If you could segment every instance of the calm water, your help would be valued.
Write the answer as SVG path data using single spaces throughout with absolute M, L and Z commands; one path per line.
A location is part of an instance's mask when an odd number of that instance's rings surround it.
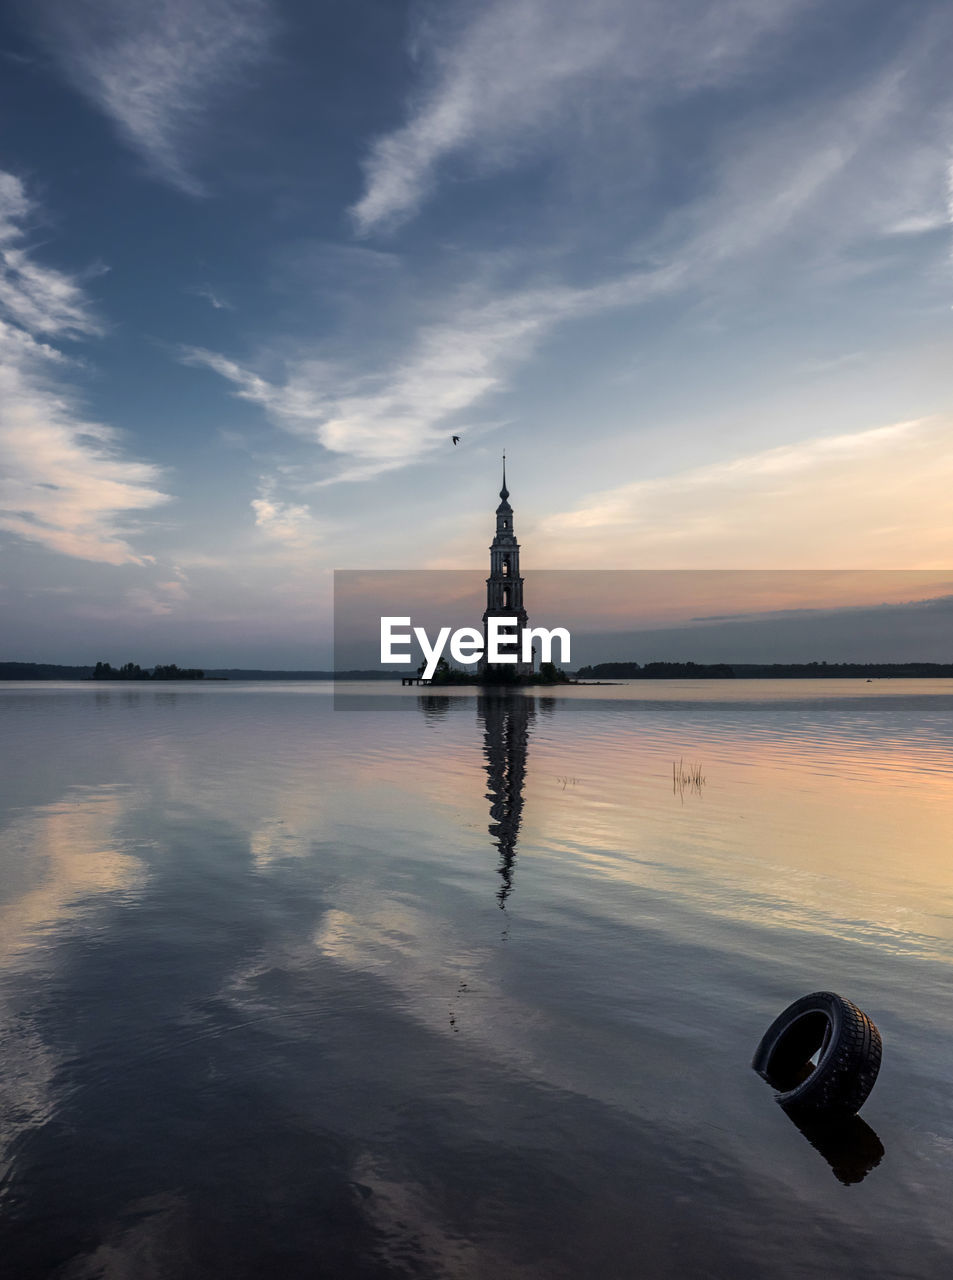
M 3 768 L 0 774 L 0 1252 L 10 1279 L 288 1277 L 732 1277 L 943 1277 L 953 1270 L 953 997 L 953 681 L 663 683 L 573 690 L 560 697 L 473 698 L 367 686 L 333 704 L 326 685 L 0 686 Z M 795 997 L 822 987 L 841 992 L 871 1014 L 885 1038 L 884 1068 L 854 1132 L 836 1148 L 795 1128 L 748 1064 L 766 1024 Z M 698 765 L 705 782 L 673 789 L 672 765 Z

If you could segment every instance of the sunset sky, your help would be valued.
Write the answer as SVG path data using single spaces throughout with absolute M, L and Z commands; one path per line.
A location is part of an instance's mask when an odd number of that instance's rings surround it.
M 953 11 L 947 1 L 795 0 L 514 0 L 426 3 L 397 0 L 19 0 L 0 22 L 0 660 L 309 667 L 327 662 L 331 568 L 481 568 L 486 561 L 503 447 L 525 568 L 950 569 L 953 565 L 953 262 Z

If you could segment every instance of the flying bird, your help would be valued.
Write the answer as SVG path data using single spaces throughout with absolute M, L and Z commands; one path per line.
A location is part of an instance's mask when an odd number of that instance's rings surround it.
M 452 435 L 452 442 L 455 446 L 459 444 L 461 437 L 457 435 Z

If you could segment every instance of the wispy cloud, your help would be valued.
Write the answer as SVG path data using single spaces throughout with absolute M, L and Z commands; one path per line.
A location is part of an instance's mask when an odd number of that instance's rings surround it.
M 451 430 L 476 431 L 492 397 L 510 390 L 519 371 L 561 326 L 678 293 L 722 305 L 747 293 L 759 299 L 766 285 L 795 295 L 810 283 L 812 307 L 843 283 L 876 269 L 890 240 L 943 217 L 948 164 L 942 112 L 925 128 L 921 121 L 920 75 L 932 55 L 928 28 L 918 28 L 889 58 L 843 85 L 738 118 L 714 132 L 701 179 L 646 232 L 626 228 L 610 260 L 564 262 L 557 247 L 513 245 L 506 253 L 456 257 L 457 283 L 415 293 L 405 270 L 394 285 L 405 330 L 370 370 L 363 333 L 355 336 L 352 357 L 302 356 L 299 336 L 281 352 L 277 342 L 263 360 L 245 360 L 190 347 L 183 360 L 216 371 L 245 400 L 259 405 L 273 424 L 326 450 L 316 484 L 369 479 L 445 446 Z M 500 143 L 499 162 L 510 163 L 503 141 L 531 118 L 559 137 L 559 108 L 576 77 L 595 77 L 596 69 L 640 85 L 646 104 L 663 104 L 667 96 L 743 76 L 754 47 L 806 7 L 800 3 L 640 4 L 598 0 L 591 10 L 553 0 L 518 0 L 512 4 L 491 4 L 449 32 L 445 22 L 429 44 L 435 86 L 403 129 L 380 142 L 368 171 L 368 188 L 355 213 L 363 230 L 410 213 L 426 193 L 441 156 Z M 856 360 L 854 355 L 835 359 L 816 354 L 816 371 Z
M 559 136 L 577 109 L 614 83 L 628 86 L 633 116 L 645 105 L 639 96 L 647 86 L 664 97 L 710 85 L 736 73 L 743 58 L 760 39 L 805 5 L 803 0 L 722 0 L 717 6 L 701 0 L 592 0 L 583 6 L 571 0 L 498 0 L 431 23 L 418 39 L 425 83 L 405 124 L 374 141 L 365 164 L 366 188 L 351 211 L 359 234 L 393 226 L 412 216 L 435 188 L 441 164 L 458 154 L 483 171 L 513 166 L 531 148 Z
M 233 305 L 220 293 L 214 290 L 209 286 L 194 287 L 190 292 L 196 297 L 204 299 L 215 310 L 234 310 Z
M 224 91 L 240 82 L 241 73 L 266 49 L 272 25 L 269 0 L 84 0 L 39 0 L 33 12 L 67 79 L 111 119 L 124 139 L 141 155 L 154 175 L 193 195 L 203 194 L 204 186 L 193 171 L 191 152 L 200 131 L 202 116 Z
M 363 479 L 400 466 L 446 442 L 448 426 L 485 396 L 501 387 L 506 373 L 533 350 L 536 344 L 561 321 L 633 302 L 673 286 L 680 272 L 665 268 L 649 272 L 631 272 L 621 279 L 589 288 L 554 286 L 517 290 L 481 301 L 460 298 L 446 308 L 444 317 L 420 328 L 408 349 L 382 372 L 363 375 L 317 359 L 291 362 L 284 380 L 274 382 L 219 354 L 198 348 L 185 348 L 182 357 L 187 364 L 208 367 L 233 384 L 239 397 L 260 405 L 278 426 L 352 460 L 354 465 L 328 479 Z
M 814 139 L 817 122 L 812 115 L 754 135 L 725 160 L 715 186 L 691 206 L 676 211 L 641 254 L 648 263 L 581 286 L 550 282 L 508 289 L 492 271 L 436 303 L 437 317 L 421 325 L 398 357 L 368 375 L 326 360 L 289 360 L 284 377 L 268 378 L 222 355 L 194 348 L 183 353 L 186 362 L 211 368 L 235 386 L 239 397 L 261 405 L 274 423 L 352 461 L 327 481 L 362 479 L 399 467 L 444 443 L 448 431 L 488 395 L 505 389 L 514 370 L 560 325 L 683 290 L 742 287 L 745 261 L 763 270 L 763 254 L 790 237 L 804 236 L 812 220 L 824 225 L 825 209 L 838 206 L 837 235 L 812 232 L 812 248 L 773 266 L 776 273 L 795 269 L 801 279 L 814 268 L 830 272 L 832 256 L 853 237 L 872 234 L 867 205 L 847 213 L 841 207 L 845 185 L 860 183 L 851 167 L 870 134 L 894 108 L 893 78 L 889 76 L 848 99 L 838 120 L 828 123 L 825 146 L 818 148 Z
M 63 378 L 70 365 L 59 349 L 38 337 L 75 339 L 99 329 L 75 278 L 36 263 L 23 245 L 19 224 L 30 216 L 33 208 L 19 179 L 5 172 L 0 176 L 0 251 L 3 263 L 0 290 L 0 529 L 64 554 L 113 564 L 145 562 L 127 541 L 136 528 L 131 516 L 169 500 L 157 487 L 161 474 L 155 465 L 127 459 L 121 453 L 118 433 L 106 426 L 85 420 Z
M 853 351 L 825 357 L 812 357 L 802 362 L 798 369 L 798 372 L 810 375 L 824 374 L 862 363 L 868 358 L 863 351 Z
M 811 439 L 711 465 L 609 489 L 588 496 L 578 507 L 546 517 L 535 529 L 553 563 L 568 567 L 598 563 L 606 567 L 682 568 L 945 568 L 953 545 L 953 524 L 948 495 L 953 485 L 953 453 L 950 417 L 935 417 Z
M 344 361 L 295 355 L 263 365 L 196 348 L 184 353 L 186 361 L 213 369 L 281 428 L 319 444 L 344 462 L 319 483 L 366 478 L 401 466 L 444 444 L 451 429 L 474 428 L 473 414 L 494 394 L 509 390 L 516 372 L 561 325 L 679 292 L 723 304 L 748 292 L 763 296 L 766 283 L 795 295 L 810 282 L 814 306 L 839 286 L 876 269 L 897 229 L 933 226 L 942 213 L 948 164 L 942 111 L 924 127 L 919 86 L 933 53 L 928 27 L 918 27 L 892 57 L 842 86 L 735 119 L 712 138 L 702 179 L 646 231 L 626 228 L 611 260 L 566 263 L 565 281 L 559 279 L 564 260 L 556 247 L 514 245 L 504 254 L 473 258 L 471 283 L 447 288 L 442 296 L 414 296 L 401 349 L 366 368 L 360 356 Z M 438 158 L 452 145 L 476 149 L 496 129 L 517 131 L 525 107 L 558 136 L 559 117 L 541 104 L 561 99 L 569 80 L 605 63 L 616 75 L 641 78 L 648 103 L 741 74 L 754 45 L 803 8 L 796 3 L 701 5 L 682 0 L 674 7 L 600 0 L 591 11 L 549 0 L 487 6 L 441 42 L 433 100 L 425 98 L 405 131 L 382 140 L 357 217 L 365 229 L 409 212 L 426 190 Z M 436 145 L 425 124 L 443 111 L 459 124 Z M 533 277 L 533 260 L 545 263 L 547 275 Z M 434 146 L 410 145 L 422 130 Z
M 155 617 L 165 617 L 180 611 L 182 606 L 189 600 L 190 594 L 184 582 L 180 579 L 156 582 L 152 587 L 135 587 L 126 592 L 124 599 L 127 607 L 132 614 L 144 614 Z
M 100 324 L 93 315 L 77 281 L 56 270 L 44 267 L 33 260 L 25 244 L 25 228 L 35 210 L 20 179 L 11 173 L 0 171 L 0 308 L 7 318 L 30 333 L 73 338 L 100 332 Z
M 281 500 L 277 495 L 277 481 L 272 477 L 261 477 L 258 497 L 250 502 L 255 515 L 256 528 L 269 540 L 291 551 L 309 551 L 321 542 L 327 534 L 329 526 L 315 517 L 309 505 Z

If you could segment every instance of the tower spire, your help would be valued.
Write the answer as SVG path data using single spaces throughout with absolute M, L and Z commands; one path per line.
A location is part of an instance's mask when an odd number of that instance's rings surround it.
M 517 633 L 526 626 L 527 616 L 523 603 L 523 579 L 520 574 L 519 559 L 520 548 L 514 530 L 514 513 L 509 501 L 509 492 L 506 483 L 504 450 L 502 465 L 502 487 L 500 491 L 500 502 L 496 510 L 496 530 L 490 549 L 490 574 L 487 580 L 487 607 L 483 616 L 484 630 L 484 656 L 489 650 L 488 637 L 489 619 L 494 618 L 507 620 L 506 634 Z M 532 671 L 531 663 L 525 662 L 518 656 L 515 666 L 500 667 L 499 675 L 522 675 Z M 481 672 L 489 670 L 485 655 Z

